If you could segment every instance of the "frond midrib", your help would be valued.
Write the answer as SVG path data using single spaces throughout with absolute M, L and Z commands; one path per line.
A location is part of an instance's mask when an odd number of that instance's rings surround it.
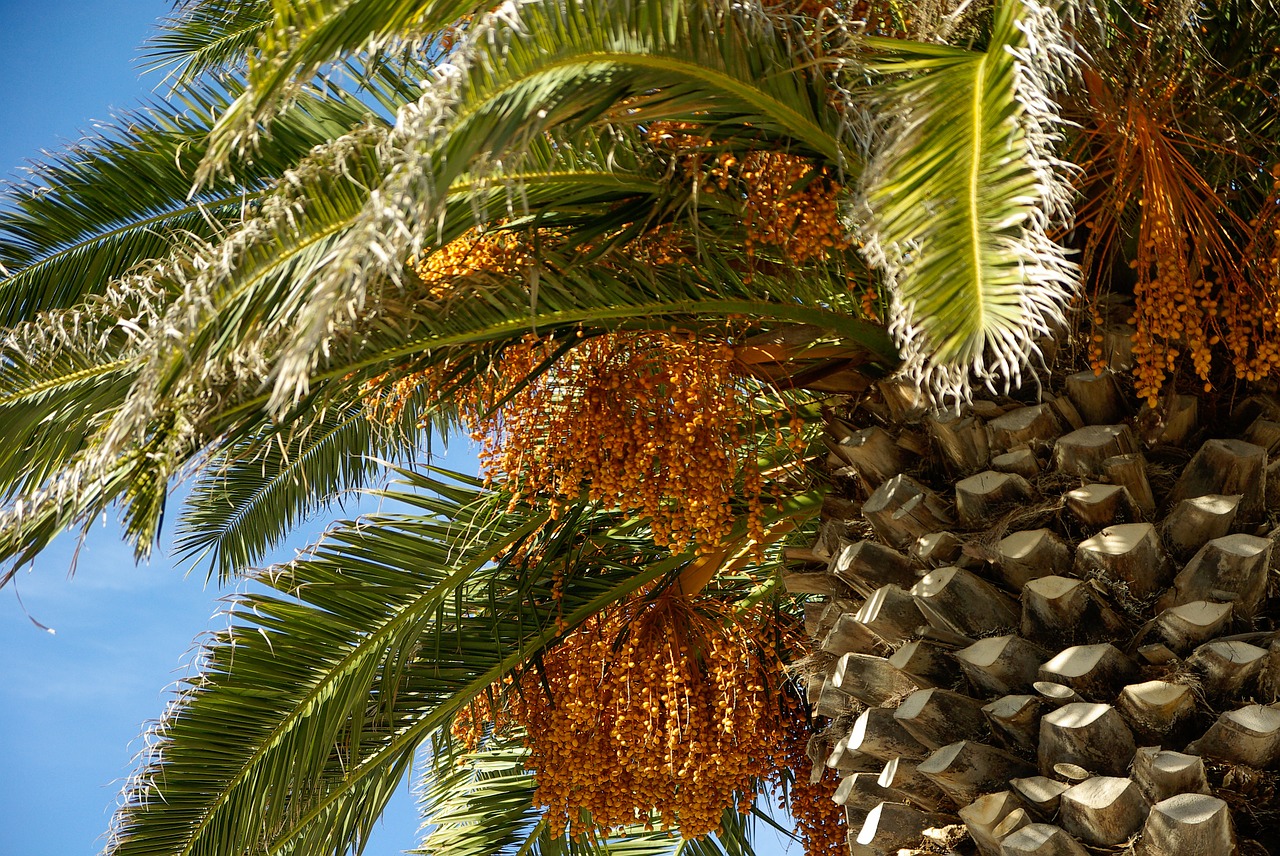
M 253 190 L 242 188 L 233 194 L 199 200 L 177 208 L 162 210 L 136 220 L 125 220 L 112 227 L 79 239 L 73 239 L 19 269 L 0 284 L 1 288 L 24 275 L 55 262 L 93 242 L 107 241 L 133 231 L 145 229 L 168 220 L 199 213 L 208 208 L 219 208 L 229 206 L 243 199 L 255 199 L 268 192 L 268 188 Z
M 691 298 L 677 301 L 630 304 L 622 307 L 590 308 L 567 310 L 532 316 L 532 320 L 543 326 L 557 327 L 584 321 L 604 321 L 636 318 L 652 327 L 653 321 L 644 321 L 651 316 L 670 315 L 689 315 L 701 312 L 740 314 L 760 313 L 772 317 L 816 324 L 848 333 L 856 327 L 864 338 L 857 341 L 881 359 L 896 362 L 898 358 L 896 350 L 882 328 L 838 312 L 806 306 L 747 300 L 698 300 Z M 488 325 L 480 331 L 470 331 L 442 337 L 427 336 L 410 340 L 404 344 L 311 376 L 313 381 L 336 380 L 351 373 L 410 356 L 430 348 L 444 348 L 480 341 L 497 340 L 508 334 L 528 329 L 531 317 L 524 317 Z M 233 419 L 263 407 L 271 395 L 266 392 L 224 411 L 224 418 Z
M 975 308 L 977 330 L 986 331 L 986 307 L 983 298 L 985 291 L 984 273 L 981 255 L 981 222 L 979 209 L 980 201 L 981 172 L 984 117 L 983 102 L 983 83 L 985 76 L 985 61 L 974 62 L 974 80 L 971 99 L 972 118 L 971 122 L 972 144 L 970 148 L 970 164 L 968 182 L 968 203 L 967 207 L 972 255 L 972 302 Z
M 107 375 L 124 369 L 137 362 L 139 358 L 135 356 L 81 369 L 43 381 L 33 386 L 26 387 L 15 393 L 0 398 L 0 407 L 5 407 L 22 402 L 24 400 L 59 387 L 68 386 L 96 377 Z
M 214 562 L 218 561 L 226 539 L 236 532 L 241 523 L 263 498 L 275 491 L 277 487 L 321 451 L 341 432 L 350 426 L 353 421 L 364 419 L 364 415 L 357 410 L 326 431 L 323 436 L 305 450 L 294 456 L 292 460 L 265 481 L 257 486 L 231 513 L 223 518 L 223 522 L 212 530 L 213 535 L 204 539 L 203 547 L 186 549 L 190 556 L 199 548 L 202 555 L 210 550 L 215 550 Z
M 257 763 L 287 734 L 291 727 L 326 688 L 347 671 L 353 660 L 362 659 L 374 643 L 384 638 L 423 608 L 426 601 L 453 587 L 453 581 L 464 579 L 491 559 L 495 545 L 491 545 L 481 555 L 464 564 L 440 582 L 418 595 L 362 638 L 361 643 L 350 651 L 331 668 L 327 669 L 298 702 L 294 704 L 284 718 L 263 737 L 251 755 L 243 763 L 239 772 L 220 788 L 217 796 L 203 811 L 202 816 L 189 835 L 188 842 L 180 852 L 180 856 L 190 856 L 202 833 L 212 821 L 219 808 L 227 802 L 236 788 L 243 782 Z M 541 521 L 535 518 L 502 539 L 509 541 L 533 530 Z
M 524 86 L 528 80 L 554 71 L 592 65 L 624 66 L 629 65 L 656 70 L 672 72 L 691 79 L 703 81 L 733 94 L 765 113 L 772 107 L 772 115 L 790 117 L 788 127 L 797 130 L 796 138 L 812 146 L 832 162 L 846 166 L 856 162 L 851 153 L 844 150 L 833 136 L 786 104 L 763 94 L 758 88 L 746 85 L 733 76 L 698 63 L 664 54 L 638 54 L 621 51 L 596 50 L 572 55 L 541 64 L 503 86 L 490 91 L 470 109 L 459 114 L 458 124 L 462 124 L 487 111 L 488 104 Z

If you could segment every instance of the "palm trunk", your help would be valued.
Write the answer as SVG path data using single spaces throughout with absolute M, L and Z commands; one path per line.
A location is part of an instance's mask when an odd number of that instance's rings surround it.
M 923 416 L 896 387 L 866 398 L 848 420 L 832 418 L 828 430 L 834 485 L 816 544 L 792 555 L 808 563 L 787 576 L 796 590 L 829 592 L 806 613 L 816 652 L 804 663 L 810 700 L 831 725 L 820 737 L 826 764 L 844 776 L 835 798 L 846 807 L 853 856 L 909 853 L 1078 854 L 1132 842 L 1144 854 L 1280 853 L 1276 768 L 1280 766 L 1280 642 L 1271 599 L 1272 546 L 1269 456 L 1280 447 L 1280 403 L 1258 397 L 1237 408 L 1237 426 L 1188 422 L 1189 400 L 1179 399 L 1176 420 L 1132 419 L 1112 377 L 1081 374 L 1067 380 L 1064 393 L 1035 406 L 979 401 L 955 417 Z

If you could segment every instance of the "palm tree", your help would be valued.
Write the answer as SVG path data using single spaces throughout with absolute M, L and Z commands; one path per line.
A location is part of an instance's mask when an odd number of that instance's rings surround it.
M 546 335 L 737 314 L 812 324 L 868 348 L 883 365 L 897 358 L 883 332 L 849 312 L 845 278 L 864 270 L 849 253 L 814 274 L 775 264 L 747 271 L 713 250 L 751 237 L 726 230 L 743 219 L 734 199 L 711 199 L 688 181 L 661 180 L 669 166 L 653 156 L 641 132 L 658 120 L 683 122 L 731 152 L 781 147 L 852 184 L 868 165 L 888 177 L 893 156 L 922 158 L 920 123 L 884 131 L 885 151 L 873 162 L 857 156 L 851 58 L 813 65 L 787 24 L 760 13 L 719 16 L 712 9 L 614 6 L 564 12 L 530 5 L 516 26 L 502 9 L 474 23 L 450 56 L 448 80 L 411 102 L 405 82 L 430 71 L 420 65 L 393 69 L 385 56 L 360 57 L 355 73 L 366 101 L 400 109 L 395 124 L 372 115 L 366 124 L 314 148 L 288 172 L 268 156 L 249 157 L 247 128 L 263 125 L 274 105 L 291 104 L 272 138 L 272 159 L 315 141 L 326 111 L 363 103 L 286 83 L 315 64 L 310 36 L 282 72 L 255 62 L 246 85 L 221 77 L 227 95 L 184 89 L 200 112 L 195 126 L 165 134 L 159 115 L 45 176 L 52 189 L 21 203 L 8 253 L 7 314 L 18 353 L 36 355 L 52 328 L 113 327 L 124 312 L 135 322 L 102 352 L 119 385 L 96 384 L 103 395 L 87 410 L 98 423 L 86 448 L 61 448 L 9 480 L 24 497 L 22 520 L 9 516 L 10 553 L 23 558 L 69 521 L 84 518 L 128 489 L 129 531 L 141 552 L 151 543 L 168 479 L 216 438 L 238 437 L 264 449 L 259 432 L 301 431 L 295 420 L 349 404 L 365 383 L 410 358 L 457 366 L 532 330 Z M 940 198 L 959 193 L 970 212 L 991 211 L 991 230 L 957 217 L 954 236 L 972 244 L 963 257 L 973 276 L 885 260 L 897 280 L 896 335 L 914 371 L 940 376 L 939 392 L 956 389 L 955 366 L 1015 366 L 1032 333 L 1052 321 L 1056 273 L 1035 289 L 1009 289 L 1028 262 L 1063 271 L 1060 254 L 1035 243 L 1046 218 L 1032 215 L 1038 199 L 1052 200 L 1027 133 L 1015 135 L 1028 165 L 979 186 L 939 187 Z M 525 222 L 565 233 L 564 264 L 537 266 L 535 298 L 495 290 L 530 292 L 531 273 L 487 284 L 489 306 L 415 317 L 403 261 L 513 211 Z M 680 226 L 706 247 L 697 272 L 668 266 L 637 270 L 615 250 L 613 288 L 580 286 L 581 264 L 666 221 Z M 157 176 L 126 211 L 79 207 L 80 220 L 51 226 L 99 164 L 146 153 Z M 913 196 L 869 177 L 867 244 L 887 248 L 921 241 Z M 1011 131 L 1026 115 L 1011 58 L 991 92 L 988 135 Z M 380 35 L 405 25 L 436 32 L 465 10 L 445 4 L 404 21 L 360 31 Z M 977 73 L 962 63 L 909 56 L 896 41 L 883 63 L 934 63 L 955 88 Z M 316 9 L 314 40 L 354 32 L 342 15 Z M 47 377 L 15 378 L 13 388 L 57 389 L 57 369 Z M 295 39 L 296 21 L 281 21 L 261 39 Z M 260 195 L 245 217 L 231 195 L 246 187 Z M 955 178 L 935 160 L 923 163 L 921 177 Z M 156 251 L 154 235 L 163 229 L 176 243 L 167 256 Z M 997 145 L 969 145 L 978 157 L 1004 158 Z M 194 162 L 202 204 L 186 202 Z M 264 192 L 260 182 L 272 167 L 286 179 Z M 976 283 L 981 300 L 946 300 Z M 43 277 L 97 286 L 39 286 Z M 198 125 L 210 114 L 219 120 L 206 139 Z M 528 305 L 531 316 L 512 324 L 512 307 Z M 168 231 L 190 225 L 205 210 L 214 215 L 187 232 Z M 940 109 L 926 118 L 940 126 L 954 121 Z M 245 25 L 246 12 L 228 20 L 234 36 Z M 197 5 L 189 29 L 210 24 Z M 605 207 L 609 219 L 583 217 Z M 1000 37 L 1020 39 L 1010 23 Z M 953 90 L 932 97 L 948 105 Z M 501 53 L 503 76 L 491 71 Z M 610 56 L 604 67 L 585 59 Z
M 47 166 L 39 193 L 15 197 L 0 250 L 5 337 L 0 407 L 18 454 L 0 466 L 7 500 L 4 553 L 20 563 L 60 531 L 119 501 L 139 552 L 153 544 L 170 482 L 192 465 L 200 471 L 182 522 L 185 548 L 225 576 L 240 573 L 335 491 L 375 476 L 378 458 L 409 460 L 425 442 L 421 424 L 450 425 L 476 387 L 490 390 L 490 407 L 574 363 L 580 341 L 666 330 L 744 346 L 745 336 L 808 363 L 756 363 L 755 372 L 786 390 L 848 365 L 871 377 L 899 365 L 934 400 L 965 398 L 971 378 L 1014 380 L 1059 321 L 1072 270 L 1050 236 L 1070 211 L 1065 169 L 1053 151 L 1061 126 L 1050 94 L 1076 66 L 1053 12 L 1030 2 L 944 17 L 915 8 L 909 38 L 851 33 L 852 12 L 640 3 L 466 5 L 313 2 L 293 9 L 267 4 L 189 3 L 156 43 L 160 58 L 177 61 L 171 105 L 134 117 L 117 135 Z M 648 583 L 669 584 L 694 558 L 658 549 L 644 519 L 625 524 L 591 497 L 561 496 L 551 531 L 544 497 L 527 508 L 508 494 L 409 475 L 420 514 L 340 526 L 313 557 L 260 577 L 277 594 L 248 596 L 235 629 L 210 648 L 208 673 L 178 703 L 120 818 L 116 852 L 339 851 L 360 840 L 421 742 L 442 730 L 465 703 L 560 639 L 548 597 L 557 571 L 574 575 L 558 607 L 568 628 Z M 473 768 L 498 772 L 433 801 L 435 817 L 462 818 L 476 851 L 529 837 L 545 852 L 566 846 L 532 823 L 527 780 L 511 774 L 511 747 L 496 745 Z M 1106 206 L 1121 140 L 1113 120 L 1080 123 L 1089 272 L 1121 270 L 1138 198 L 1158 198 L 1150 186 Z M 1089 49 L 1087 118 L 1106 117 L 1120 72 L 1099 62 L 1135 40 L 1115 5 L 1070 31 Z M 441 294 L 408 269 L 475 242 L 474 229 L 508 235 L 532 259 L 515 267 L 462 265 Z M 1114 55 L 1149 74 L 1165 42 L 1222 56 L 1225 27 L 1198 41 L 1170 11 L 1152 38 Z M 847 218 L 793 228 L 830 243 L 795 247 L 769 217 L 808 191 L 815 202 L 848 201 Z M 494 398 L 493 370 L 533 332 L 548 350 L 534 371 Z M 1269 115 L 1251 88 L 1223 84 L 1214 121 Z M 1249 170 L 1210 150 L 1212 188 L 1236 187 Z M 548 531 L 562 533 L 526 568 L 509 549 Z M 367 419 L 367 401 L 406 394 L 389 425 Z M 1269 67 L 1254 53 L 1232 59 L 1239 80 L 1258 81 Z M 668 235 L 685 263 L 654 264 L 644 253 Z M 481 832 L 474 817 L 514 793 L 508 814 Z M 807 494 L 784 502 L 781 517 L 812 515 L 818 504 Z M 801 170 L 771 196 L 762 167 Z M 1161 305 L 1147 296 L 1162 278 L 1139 271 L 1139 310 Z M 1268 45 L 1265 14 L 1230 7 Z M 1149 323 L 1139 329 L 1166 346 L 1182 334 Z M 886 330 L 864 312 L 862 293 L 891 321 Z

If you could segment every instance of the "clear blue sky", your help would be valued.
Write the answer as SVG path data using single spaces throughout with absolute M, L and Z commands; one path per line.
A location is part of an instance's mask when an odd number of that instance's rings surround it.
M 203 573 L 184 574 L 161 553 L 147 565 L 136 566 L 113 521 L 101 523 L 79 550 L 76 574 L 68 579 L 77 540 L 65 536 L 0 596 L 0 854 L 20 856 L 89 856 L 100 851 L 120 786 L 129 772 L 144 724 L 160 714 L 174 681 L 183 675 L 199 633 L 225 624 L 218 599 L 226 593 L 204 583 Z M 93 131 L 94 124 L 149 97 L 158 75 L 139 76 L 135 61 L 138 46 L 171 4 L 159 0 L 0 0 L 0 117 L 0 175 L 13 177 L 23 162 Z M 414 845 L 417 822 L 407 791 L 398 795 L 366 852 L 372 856 L 389 856 Z M 471 452 L 457 443 L 445 465 L 467 470 L 475 466 Z M 327 521 L 321 520 L 299 533 L 281 559 L 314 537 Z M 44 632 L 26 614 L 57 632 Z

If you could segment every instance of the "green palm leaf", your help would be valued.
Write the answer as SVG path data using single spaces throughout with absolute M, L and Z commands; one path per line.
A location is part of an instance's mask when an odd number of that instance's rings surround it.
M 277 364 L 274 407 L 280 408 L 307 388 L 307 376 L 344 307 L 361 304 L 379 278 L 397 278 L 399 261 L 434 245 L 448 202 L 448 189 L 464 175 L 487 176 L 515 185 L 508 175 L 543 132 L 556 126 L 578 130 L 630 98 L 646 100 L 645 117 L 693 118 L 730 136 L 748 133 L 760 145 L 783 139 L 799 152 L 854 172 L 857 162 L 841 141 L 842 119 L 827 101 L 834 96 L 804 58 L 790 52 L 786 36 L 764 14 L 748 10 L 715 18 L 709 9 L 675 3 L 610 3 L 594 0 L 570 6 L 536 3 L 522 6 L 516 21 L 505 8 L 477 24 L 459 50 L 453 76 L 404 113 L 383 148 L 379 187 L 327 256 L 325 269 L 308 290 L 290 342 Z
M 45 316 L 46 327 L 35 341 L 22 341 L 15 337 L 0 340 L 0 424 L 4 425 L 8 453 L 0 458 L 0 496 L 6 499 L 35 490 L 55 477 L 112 414 L 129 390 L 140 359 L 136 348 L 114 329 L 114 321 L 104 328 L 83 317 L 63 335 L 53 317 Z
M 893 330 L 909 372 L 943 397 L 967 395 L 969 371 L 990 384 L 997 377 L 1017 383 L 1024 363 L 1036 355 L 1035 339 L 1049 335 L 1062 320 L 1062 308 L 1076 282 L 1075 270 L 1047 232 L 1069 212 L 1069 189 L 1063 183 L 1064 166 L 1053 160 L 1052 149 L 1060 123 L 1048 89 L 1060 81 L 1065 48 L 1054 11 L 1033 0 L 1001 0 L 986 53 L 898 40 L 868 40 L 881 56 L 871 67 L 889 77 L 883 85 L 896 115 L 866 177 L 868 257 L 887 274 L 895 301 Z
M 128 793 L 110 852 L 118 854 L 224 854 L 250 848 L 263 853 L 341 852 L 364 835 L 422 740 L 450 721 L 455 710 L 556 635 L 549 567 L 521 570 L 497 559 L 540 525 L 541 518 L 500 513 L 507 502 L 465 483 L 454 485 L 414 475 L 415 492 L 392 495 L 422 510 L 409 516 L 382 515 L 332 530 L 310 556 L 265 574 L 234 606 L 232 627 L 205 648 L 200 676 L 190 682 L 157 733 L 158 741 Z M 638 575 L 632 566 L 602 567 L 566 594 L 565 613 L 575 622 L 642 583 L 680 564 L 672 559 Z M 555 562 L 579 537 L 549 544 L 549 561 Z M 609 539 L 585 518 L 580 532 L 599 538 L 607 556 Z M 626 554 L 644 546 L 628 542 Z
M 304 374 L 345 315 L 364 305 L 381 280 L 400 282 L 402 262 L 457 230 L 455 183 L 487 180 L 521 205 L 527 201 L 519 176 L 523 158 L 536 153 L 542 130 L 569 121 L 574 128 L 631 95 L 643 95 L 665 85 L 661 109 L 676 116 L 698 116 L 731 134 L 748 126 L 757 146 L 781 134 L 804 150 L 850 168 L 853 162 L 834 136 L 842 123 L 826 102 L 829 94 L 788 51 L 785 38 L 759 13 L 719 24 L 695 11 L 685 23 L 678 3 L 663 11 L 670 20 L 654 19 L 654 7 L 597 5 L 561 15 L 555 8 L 527 7 L 529 39 L 522 30 L 493 38 L 480 26 L 463 54 L 472 56 L 460 84 L 448 84 L 445 110 L 457 119 L 442 139 L 419 139 L 431 125 L 431 108 L 402 113 L 404 127 L 387 140 L 379 132 L 340 139 L 291 175 L 291 183 L 266 216 L 210 251 L 216 258 L 194 290 L 195 301 L 236 308 L 239 326 L 289 318 L 292 326 L 281 337 L 291 342 L 276 362 L 276 411 L 307 384 Z M 159 385 L 206 346 L 198 339 L 179 349 L 165 348 L 167 367 L 157 367 Z M 311 262 L 301 267 L 291 255 L 309 249 Z M 523 116 L 517 124 L 492 122 L 497 116 Z M 236 279 L 230 288 L 217 280 L 233 269 Z M 500 61 L 505 74 L 495 79 L 487 70 Z M 493 163 L 509 155 L 501 173 L 493 174 Z M 174 310 L 179 319 L 191 316 L 190 306 Z M 652 119 L 657 107 L 652 98 L 644 114 Z
M 238 565 L 284 532 L 284 528 L 355 473 L 340 450 L 356 451 L 357 435 L 364 431 L 349 408 L 362 396 L 362 385 L 384 372 L 451 364 L 458 367 L 457 383 L 465 382 L 469 373 L 482 372 L 503 349 L 531 331 L 574 338 L 580 330 L 664 329 L 676 323 L 699 329 L 710 317 L 732 315 L 810 323 L 867 346 L 890 349 L 882 330 L 852 318 L 851 310 L 823 304 L 827 293 L 821 282 L 809 277 L 755 275 L 748 284 L 730 263 L 709 258 L 701 267 L 675 266 L 654 267 L 623 259 L 589 268 L 565 262 L 562 274 L 554 254 L 547 253 L 534 308 L 525 278 L 476 273 L 473 283 L 459 285 L 467 296 L 442 311 L 435 305 L 401 306 L 385 324 L 372 324 L 330 347 L 328 358 L 313 377 L 313 394 L 280 420 L 268 410 L 269 396 L 255 376 L 210 390 L 224 408 L 212 414 L 194 410 L 179 421 L 150 422 L 138 441 L 109 456 L 99 449 L 104 426 L 73 448 L 68 444 L 47 455 L 46 472 L 58 472 L 64 490 L 33 497 L 28 493 L 23 517 L 9 516 L 1 549 L 7 557 L 29 557 L 71 521 L 90 521 L 116 499 L 124 499 L 136 548 L 145 553 L 156 533 L 163 507 L 163 485 L 202 452 L 216 459 L 207 486 L 196 494 L 201 510 L 185 545 L 229 550 L 221 558 Z M 298 445 L 296 466 L 287 467 L 274 450 L 235 467 L 234 490 L 218 483 L 218 455 L 232 462 L 246 454 L 236 443 L 269 436 L 320 442 L 313 457 Z M 224 529 L 216 520 L 225 500 L 248 517 Z M 118 388 L 95 388 L 97 412 L 106 418 L 123 404 L 100 397 Z M 75 407 L 78 386 L 70 384 L 59 390 L 58 408 Z M 345 430 L 329 437 L 328 413 L 351 415 Z M 157 395 L 156 412 L 183 415 L 180 402 Z M 447 421 L 452 416 L 446 398 L 439 416 Z M 394 434 L 380 441 L 401 449 Z M 404 437 L 413 437 L 412 426 L 403 426 Z
M 529 331 L 649 324 L 732 313 L 829 325 L 891 358 L 882 333 L 831 308 L 845 287 L 838 276 L 813 289 L 807 306 L 798 304 L 794 278 L 770 292 L 766 276 L 750 289 L 729 263 L 718 280 L 619 268 L 587 274 L 554 268 L 583 263 L 571 253 L 537 271 L 536 282 L 482 284 L 475 304 L 412 313 L 413 325 L 385 310 L 405 306 L 396 289 L 404 282 L 404 249 L 425 250 L 480 221 L 517 213 L 574 229 L 580 243 L 600 238 L 604 226 L 651 217 L 714 218 L 722 201 L 689 207 L 687 187 L 658 179 L 665 167 L 651 156 L 631 157 L 635 134 L 593 142 L 578 124 L 631 95 L 644 96 L 646 120 L 663 113 L 696 118 L 760 147 L 789 134 L 808 153 L 844 161 L 824 85 L 790 55 L 784 34 L 756 12 L 723 22 L 665 7 L 601 5 L 567 13 L 530 7 L 542 35 L 515 50 L 477 35 L 473 49 L 501 51 L 515 78 L 511 86 L 491 77 L 473 56 L 469 82 L 454 94 L 465 121 L 440 152 L 444 172 L 420 176 L 429 185 L 447 182 L 446 194 L 421 200 L 445 217 L 417 230 L 392 229 L 367 242 L 371 201 L 383 200 L 421 154 L 411 132 L 390 138 L 375 124 L 321 147 L 260 201 L 261 212 L 236 231 L 205 243 L 188 235 L 141 280 L 150 290 L 178 296 L 160 319 L 138 325 L 146 356 L 127 396 L 67 461 L 61 487 L 25 503 L 24 534 L 6 525 L 6 555 L 27 555 L 68 520 L 89 519 L 128 484 L 126 520 L 143 554 L 157 531 L 165 483 L 196 455 L 213 454 L 225 435 L 248 436 L 268 419 L 313 422 L 284 391 L 334 383 L 355 370 L 367 378 L 416 355 L 490 357 Z M 533 97 L 552 106 L 552 121 L 535 113 L 521 127 L 492 125 L 483 117 L 504 114 Z M 539 129 L 568 120 L 569 136 L 550 144 Z M 497 173 L 487 158 L 504 148 L 519 156 Z M 276 395 L 264 413 L 258 389 L 274 379 Z M 591 87 L 602 67 L 615 82 L 598 92 Z M 30 283 L 61 283 L 45 270 L 36 270 Z M 134 254 L 119 252 L 111 263 L 121 265 Z M 104 476 L 123 467 L 130 478 Z M 589 216 L 607 205 L 611 217 Z M 684 46 L 681 27 L 695 34 Z
M 243 67 L 254 46 L 273 21 L 273 4 L 268 0 L 187 0 L 180 4 L 173 15 L 163 22 L 162 30 L 147 41 L 143 59 L 149 68 L 169 68 L 169 78 L 178 87 L 206 75 Z
M 383 291 L 364 318 L 331 343 L 310 381 L 315 394 L 284 415 L 270 410 L 262 389 L 280 346 L 306 302 L 308 278 L 323 269 L 335 243 L 363 208 L 368 180 L 377 176 L 377 154 L 357 141 L 340 174 L 317 167 L 309 184 L 300 178 L 266 198 L 264 205 L 285 210 L 270 237 L 247 241 L 232 262 L 216 245 L 195 254 L 181 247 L 144 285 L 151 292 L 185 295 L 153 317 L 130 312 L 139 358 L 130 366 L 131 388 L 109 406 L 98 396 L 99 430 L 42 463 L 43 475 L 59 469 L 70 488 L 28 501 L 20 532 L 9 532 L 5 555 L 29 555 L 66 520 L 90 520 L 119 496 L 101 485 L 159 485 L 199 455 L 216 457 L 232 437 L 324 435 L 315 414 L 358 400 L 360 384 L 410 362 L 421 368 L 448 362 L 477 369 L 532 330 L 548 335 L 688 323 L 699 326 L 729 314 L 816 324 L 880 354 L 882 366 L 892 365 L 893 348 L 881 329 L 856 319 L 840 265 L 797 272 L 783 267 L 746 279 L 733 246 L 738 213 L 726 199 L 692 210 L 685 186 L 661 181 L 663 166 L 636 149 L 634 138 L 613 135 L 573 147 L 546 139 L 529 148 L 523 169 L 510 177 L 522 188 L 524 209 L 542 225 L 565 234 L 566 249 L 543 252 L 535 288 L 526 273 L 506 277 L 480 272 L 457 286 L 459 300 L 416 304 L 392 287 Z M 696 267 L 670 265 L 657 270 L 614 251 L 607 266 L 593 262 L 607 254 L 611 231 L 652 218 L 697 218 L 692 227 L 706 230 L 707 260 Z M 451 191 L 443 237 L 459 235 L 481 216 L 497 219 L 507 212 L 508 188 L 464 175 Z M 145 554 L 156 531 L 164 501 L 152 488 L 134 490 L 146 503 L 128 511 L 138 551 Z M 115 467 L 122 456 L 131 456 L 130 479 L 98 480 L 93 472 Z M 75 389 L 67 386 L 57 407 L 72 407 Z M 149 444 L 146 456 L 130 451 L 140 439 Z M 26 325 L 33 332 L 48 326 L 44 320 Z M 215 286 L 218 270 L 231 278 Z M 92 490 L 73 489 L 76 482 L 94 485 Z M 152 423 L 162 413 L 168 427 Z M 300 470 L 295 485 L 308 481 Z
M 541 832 L 540 813 L 532 803 L 536 782 L 524 765 L 528 752 L 517 739 L 459 754 L 439 746 L 423 778 L 419 805 L 427 833 L 413 852 L 433 856 L 488 856 L 526 850 Z
M 198 675 L 188 681 L 158 729 L 116 822 L 111 854 L 227 854 L 248 850 L 265 854 L 341 853 L 362 840 L 423 740 L 449 725 L 458 709 L 557 638 L 557 614 L 571 627 L 646 583 L 676 572 L 691 559 L 656 550 L 642 527 L 618 528 L 619 520 L 586 507 L 577 508 L 542 536 L 536 565 L 516 564 L 510 551 L 542 526 L 544 515 L 507 512 L 507 497 L 488 493 L 466 477 L 451 481 L 406 473 L 407 487 L 383 494 L 414 509 L 412 514 L 374 516 L 332 529 L 310 555 L 262 574 L 233 607 L 231 627 L 204 647 Z M 818 500 L 809 497 L 786 506 L 782 515 L 812 513 Z M 568 581 L 558 603 L 551 591 L 559 569 Z
M 178 556 L 198 564 L 207 561 L 210 573 L 225 581 L 255 565 L 269 550 L 279 545 L 296 525 L 313 514 L 331 508 L 347 491 L 364 486 L 385 470 L 386 461 L 400 461 L 418 451 L 417 408 L 410 407 L 400 425 L 384 426 L 373 420 L 365 406 L 358 401 L 354 404 L 321 406 L 317 417 L 304 425 L 266 425 L 220 447 L 214 459 L 206 465 L 187 496 L 175 532 L 175 549 Z
M 301 2 L 272 4 L 269 21 L 252 23 L 254 33 L 236 33 L 241 48 L 252 37 L 247 88 L 221 117 L 209 159 L 220 170 L 234 152 L 258 148 L 258 130 L 270 124 L 312 78 L 328 65 L 360 53 L 374 67 L 390 57 L 403 39 L 424 41 L 414 52 L 421 56 L 438 56 L 443 52 L 432 42 L 434 36 L 467 15 L 485 8 L 472 0 L 305 0 Z M 196 56 L 197 44 L 184 50 L 187 57 Z
M 90 295 L 103 293 L 113 280 L 141 264 L 166 257 L 192 240 L 214 240 L 255 206 L 266 188 L 315 146 L 367 120 L 373 113 L 368 105 L 342 90 L 304 93 L 292 110 L 277 121 L 273 147 L 249 165 L 237 163 L 225 179 L 192 196 L 195 169 L 203 155 L 212 119 L 226 109 L 228 97 L 219 87 L 193 85 L 174 93 L 166 103 L 119 117 L 116 127 L 37 166 L 31 178 L 6 190 L 0 233 L 0 328 L 34 318 L 38 312 L 72 307 Z

